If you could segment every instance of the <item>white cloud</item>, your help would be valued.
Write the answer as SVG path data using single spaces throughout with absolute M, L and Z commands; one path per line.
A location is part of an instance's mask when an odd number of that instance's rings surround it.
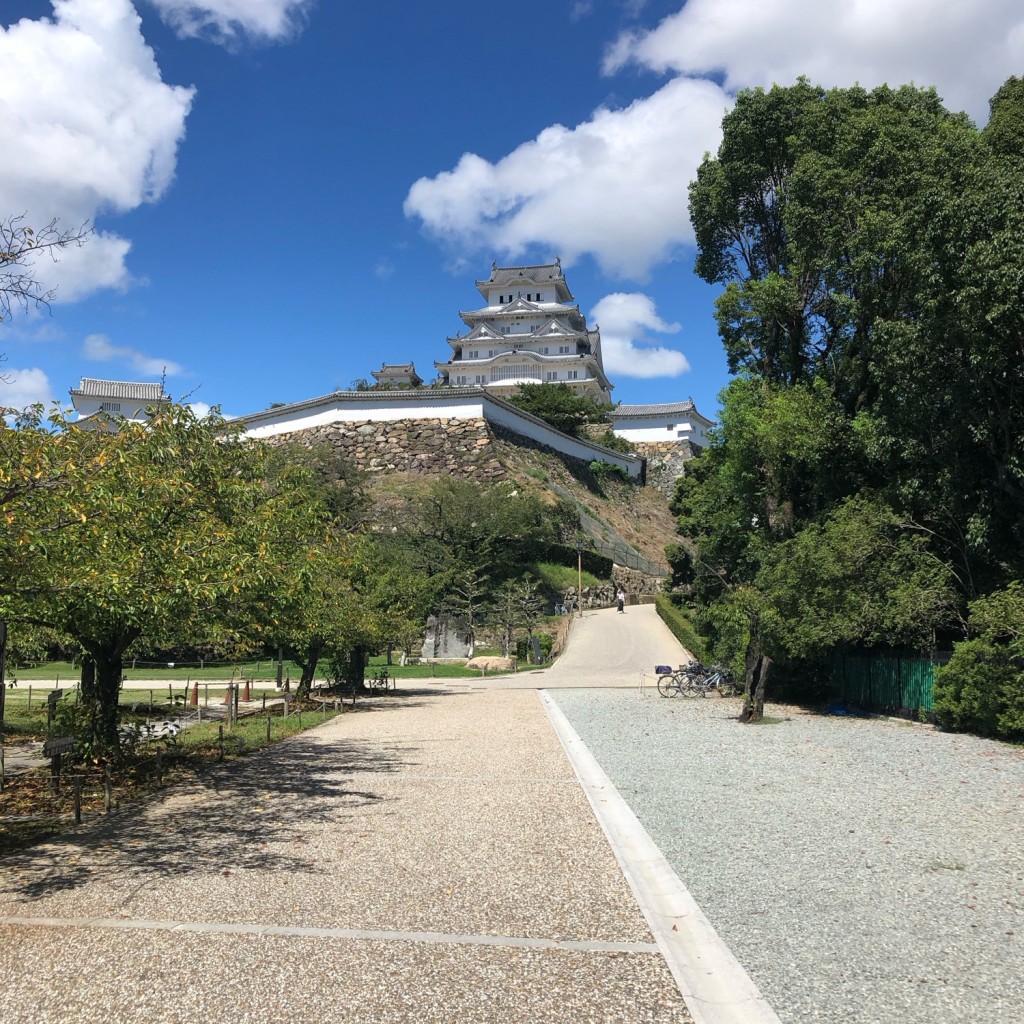
M 467 152 L 452 170 L 413 184 L 405 202 L 405 214 L 420 218 L 428 230 L 457 246 L 500 252 L 503 257 L 517 258 L 533 245 L 560 254 L 567 265 L 584 253 L 592 253 L 606 272 L 640 280 L 654 264 L 669 257 L 680 243 L 693 241 L 687 210 L 687 184 L 705 151 L 716 146 L 728 97 L 712 82 L 677 78 L 649 97 L 621 110 L 598 109 L 590 120 L 572 129 L 556 124 L 494 164 Z
M 152 52 L 141 36 L 139 18 L 130 0 L 53 0 L 53 19 L 22 20 L 0 30 L 0 136 L 11 143 L 0 147 L 0 211 L 10 214 L 28 213 L 28 223 L 39 227 L 56 216 L 69 229 L 108 211 L 123 212 L 159 198 L 170 184 L 194 91 L 164 84 Z M 110 232 L 99 232 L 83 248 L 64 250 L 57 265 L 41 260 L 38 273 L 45 285 L 58 285 L 60 299 L 74 299 L 102 287 L 125 287 L 131 280 L 124 262 L 132 243 Z
M 54 399 L 51 382 L 44 370 L 36 368 L 18 369 L 5 367 L 0 367 L 4 379 L 0 384 L 0 406 L 7 408 L 20 409 L 39 402 L 48 407 Z
M 259 40 L 276 41 L 290 38 L 300 30 L 313 0 L 148 0 L 160 12 L 162 16 L 182 37 L 206 37 L 222 43 L 234 42 L 243 36 Z
M 627 377 L 647 378 L 663 376 L 677 376 L 689 370 L 690 365 L 683 352 L 660 345 L 651 346 L 648 342 L 648 334 L 674 334 L 680 332 L 680 323 L 668 323 L 658 316 L 654 300 L 642 293 L 613 293 L 602 298 L 591 311 L 589 320 L 600 327 L 604 366 L 609 373 Z
M 1020 73 L 1024 59 L 1024 13 L 1018 0 L 975 0 L 971 3 L 938 3 L 933 0 L 855 0 L 847 4 L 823 3 L 819 0 L 689 0 L 679 12 L 666 18 L 651 32 L 623 34 L 607 52 L 605 70 L 612 73 L 631 61 L 657 71 L 670 71 L 685 75 L 723 75 L 726 90 L 777 83 L 789 84 L 802 74 L 816 84 L 841 86 L 915 83 L 920 86 L 935 85 L 949 108 L 967 110 L 977 121 L 987 120 L 987 100 L 1009 75 Z
M 208 404 L 204 402 L 189 402 L 187 404 L 197 418 L 202 419 L 209 415 L 212 407 Z
M 453 169 L 415 182 L 405 201 L 406 214 L 420 219 L 427 230 L 464 252 L 488 251 L 516 259 L 534 248 L 546 256 L 560 252 L 566 265 L 589 252 L 607 273 L 641 281 L 652 266 L 694 242 L 687 211 L 687 188 L 704 153 L 718 149 L 721 118 L 739 87 L 793 82 L 801 74 L 822 85 L 935 84 L 950 109 L 965 109 L 980 123 L 987 117 L 987 101 L 1005 79 L 1024 68 L 1024 13 L 1018 0 L 978 0 L 971 4 L 940 4 L 932 0 L 855 0 L 843 5 L 812 0 L 691 0 L 649 32 L 625 32 L 608 50 L 603 70 L 611 74 L 631 64 L 680 76 L 623 110 L 598 109 L 590 120 L 572 128 L 554 125 L 493 163 L 467 152 Z M 627 13 L 635 13 L 643 4 L 626 4 Z
M 136 371 L 153 376 L 179 376 L 184 371 L 180 364 L 168 359 L 148 356 L 131 347 L 114 345 L 106 335 L 93 333 L 85 338 L 82 351 L 85 357 L 94 361 L 105 362 L 115 361 L 130 366 Z

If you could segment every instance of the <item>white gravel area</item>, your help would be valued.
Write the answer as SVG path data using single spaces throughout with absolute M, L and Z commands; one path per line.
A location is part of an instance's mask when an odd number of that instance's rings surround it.
M 855 1024 L 1021 1024 L 1024 1008 L 1024 749 L 895 721 L 820 716 L 790 707 L 768 707 L 772 722 L 750 727 L 735 722 L 738 700 L 658 697 L 656 691 L 563 690 L 551 695 L 783 1021 Z

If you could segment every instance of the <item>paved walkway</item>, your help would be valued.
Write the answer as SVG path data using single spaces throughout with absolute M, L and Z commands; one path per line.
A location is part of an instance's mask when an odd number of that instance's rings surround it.
M 472 689 L 427 687 L 365 702 L 362 709 L 213 773 L 192 787 L 85 826 L 61 840 L 0 863 L 0 1017 L 6 1024 L 263 1021 L 509 1024 L 648 1024 L 776 1021 L 638 823 L 541 687 L 635 687 L 656 662 L 678 663 L 686 656 L 649 605 L 589 614 L 577 623 L 566 655 L 548 672 L 484 680 Z
M 677 1022 L 689 1019 L 680 994 L 535 692 L 415 693 L 376 700 L 374 709 L 338 717 L 320 728 L 208 776 L 201 787 L 142 805 L 0 865 L 0 1019 L 7 1024 L 59 1022 L 379 1021 L 384 1022 Z
M 643 682 L 650 686 L 655 685 L 654 667 L 658 664 L 676 665 L 691 659 L 689 653 L 684 650 L 658 615 L 654 604 L 629 606 L 622 614 L 613 609 L 588 611 L 574 623 L 568 648 L 551 668 L 534 672 L 520 672 L 512 676 L 488 677 L 472 684 L 493 688 L 632 687 L 637 687 Z

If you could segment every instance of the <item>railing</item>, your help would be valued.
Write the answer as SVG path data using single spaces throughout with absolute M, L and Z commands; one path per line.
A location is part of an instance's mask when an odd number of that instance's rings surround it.
M 592 542 L 590 546 L 593 550 L 610 559 L 613 563 L 639 571 L 652 576 L 666 577 L 670 575 L 670 571 L 668 567 L 645 557 L 627 545 L 623 544 L 610 544 L 598 542 Z

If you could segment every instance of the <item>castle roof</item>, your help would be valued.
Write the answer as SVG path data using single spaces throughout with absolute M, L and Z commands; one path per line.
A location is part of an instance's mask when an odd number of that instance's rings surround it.
M 158 402 L 168 401 L 169 397 L 164 393 L 162 383 L 113 381 L 90 378 L 81 378 L 79 388 L 70 389 L 71 396 L 122 399 L 133 401 Z
M 536 285 L 555 284 L 556 292 L 563 301 L 574 301 L 566 283 L 559 259 L 551 264 L 510 267 L 499 267 L 494 263 L 488 279 L 476 282 L 477 288 L 485 295 L 488 288 L 521 282 Z
M 692 399 L 680 402 L 673 403 L 638 405 L 620 405 L 609 412 L 609 418 L 613 420 L 621 419 L 652 418 L 673 415 L 685 416 L 699 420 L 709 426 L 714 426 L 714 421 L 708 419 L 698 412 Z

